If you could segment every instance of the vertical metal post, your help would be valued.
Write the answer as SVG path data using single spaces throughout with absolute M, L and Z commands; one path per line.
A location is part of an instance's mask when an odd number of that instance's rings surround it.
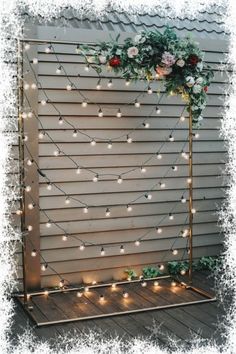
M 23 70 L 23 44 L 19 39 L 17 42 L 17 89 L 18 95 L 17 99 L 18 107 L 18 133 L 19 155 L 19 176 L 20 190 L 19 188 L 20 196 L 21 223 L 22 245 L 22 257 L 23 279 L 24 305 L 27 305 L 28 301 L 27 291 L 26 272 L 26 261 L 25 263 L 26 255 L 25 232 L 26 231 L 25 218 L 25 209 L 24 186 L 24 149 L 23 142 L 24 126 L 23 119 L 21 114 L 21 110 L 23 105 L 23 84 L 22 80 Z
M 192 153 L 192 143 L 193 139 L 192 128 L 192 110 L 190 105 L 189 110 L 189 212 L 189 262 L 189 282 L 191 285 L 192 281 L 192 273 L 193 253 L 193 215 L 192 211 L 193 205 L 193 174 Z

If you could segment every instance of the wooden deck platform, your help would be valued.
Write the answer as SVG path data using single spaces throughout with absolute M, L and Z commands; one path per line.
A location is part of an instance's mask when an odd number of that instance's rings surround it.
M 223 330 L 219 326 L 225 313 L 223 308 L 223 304 L 216 302 L 190 305 L 185 307 L 165 309 L 156 311 L 144 312 L 105 318 L 86 320 L 82 321 L 37 328 L 27 315 L 20 304 L 16 302 L 16 310 L 12 330 L 12 338 L 16 338 L 16 334 L 22 333 L 27 324 L 39 339 L 47 339 L 51 341 L 57 338 L 58 334 L 67 333 L 72 330 L 76 330 L 80 335 L 83 331 L 88 332 L 88 329 L 93 329 L 99 331 L 104 335 L 113 337 L 117 335 L 127 338 L 140 336 L 143 337 L 151 336 L 161 344 L 169 345 L 169 336 L 174 338 L 184 340 L 187 344 L 190 340 L 190 332 L 197 334 L 202 338 L 206 340 L 212 338 L 218 343 L 224 343 Z M 34 297 L 33 301 L 35 314 L 42 321 L 49 320 L 53 321 L 58 319 L 78 316 L 78 311 L 83 314 L 99 314 L 109 311 L 123 311 L 128 308 L 149 307 L 157 304 L 163 305 L 175 302 L 192 301 L 203 297 L 191 291 L 182 289 L 179 287 L 171 287 L 167 280 L 163 280 L 162 284 L 156 288 L 152 285 L 143 288 L 139 284 L 132 284 L 129 289 L 129 297 L 125 299 L 121 295 L 123 289 L 115 289 L 111 296 L 111 289 L 101 290 L 101 288 L 89 292 L 81 298 L 76 298 L 76 293 L 64 294 L 55 294 L 48 297 Z M 194 276 L 194 285 L 199 286 L 207 291 L 213 291 L 213 278 L 207 279 L 207 273 L 196 273 Z M 104 301 L 99 300 L 102 293 L 104 296 Z

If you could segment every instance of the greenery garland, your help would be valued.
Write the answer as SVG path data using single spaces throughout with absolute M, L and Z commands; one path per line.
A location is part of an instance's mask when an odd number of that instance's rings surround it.
M 120 45 L 118 41 L 120 36 L 110 42 L 102 42 L 95 47 L 89 46 L 82 46 L 78 47 L 78 52 L 84 56 L 88 65 L 94 68 L 99 75 L 102 73 L 102 65 L 106 64 L 108 69 L 120 74 L 127 80 L 146 80 L 149 82 L 160 79 L 164 82 L 165 92 L 170 95 L 177 94 L 181 95 L 184 100 L 192 110 L 193 122 L 193 127 L 198 127 L 202 119 L 202 111 L 206 105 L 206 95 L 213 73 L 210 67 L 203 62 L 203 53 L 199 48 L 196 42 L 188 37 L 179 38 L 171 28 L 166 28 L 163 34 L 157 31 L 142 32 L 134 37 L 125 39 L 124 44 Z

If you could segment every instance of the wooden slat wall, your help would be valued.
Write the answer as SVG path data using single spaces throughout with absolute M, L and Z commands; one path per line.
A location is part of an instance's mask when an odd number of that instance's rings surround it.
M 65 242 L 61 240 L 62 231 L 54 225 L 50 228 L 46 227 L 47 218 L 41 211 L 40 220 L 41 242 L 42 254 L 49 264 L 71 282 L 103 281 L 124 276 L 123 272 L 127 267 L 140 270 L 144 265 L 181 258 L 186 245 L 186 240 L 177 236 L 187 216 L 187 204 L 179 203 L 175 210 L 175 217 L 174 221 L 165 220 L 162 234 L 158 235 L 152 230 L 146 240 L 137 248 L 133 241 L 156 225 L 181 197 L 186 187 L 186 179 L 188 175 L 187 161 L 180 157 L 175 164 L 179 166 L 177 172 L 170 171 L 164 180 L 166 184 L 165 190 L 155 187 L 151 202 L 142 197 L 133 208 L 132 213 L 127 213 L 125 204 L 151 188 L 165 174 L 180 152 L 188 134 L 187 120 L 179 124 L 174 132 L 175 142 L 167 142 L 162 149 L 163 157 L 160 161 L 154 157 L 148 164 L 146 174 L 135 171 L 128 174 L 120 186 L 112 176 L 104 176 L 97 184 L 91 181 L 93 174 L 84 170 L 79 176 L 75 172 L 75 167 L 69 159 L 63 156 L 56 157 L 52 154 L 56 148 L 46 136 L 39 144 L 39 165 L 46 175 L 69 195 L 79 198 L 89 205 L 94 204 L 99 206 L 91 208 L 88 214 L 84 214 L 81 205 L 73 201 L 67 206 L 64 202 L 65 198 L 58 189 L 47 190 L 44 178 L 40 176 L 40 206 L 50 217 L 69 232 L 78 235 L 80 239 L 97 243 L 110 243 L 112 247 L 107 249 L 105 258 L 100 256 L 100 246 L 89 246 L 82 252 L 78 250 L 79 242 L 72 238 Z M 147 117 L 157 101 L 156 95 L 143 94 L 139 99 L 142 104 L 139 109 L 122 105 L 134 100 L 136 96 L 144 90 L 145 82 L 133 83 L 128 87 L 124 85 L 124 80 L 105 70 L 102 74 L 102 90 L 96 91 L 97 76 L 93 70 L 85 73 L 83 59 L 75 53 L 75 45 L 53 45 L 70 78 L 90 101 L 98 103 L 103 107 L 104 118 L 97 118 L 97 104 L 89 104 L 87 108 L 81 108 L 81 98 L 76 90 L 69 92 L 64 89 L 68 83 L 66 76 L 54 74 L 58 64 L 54 54 L 45 54 L 43 45 L 38 45 L 38 79 L 44 89 L 38 89 L 38 102 L 45 97 L 43 90 L 58 109 L 71 123 L 91 136 L 111 138 L 127 133 Z M 227 87 L 227 75 L 218 71 L 218 63 L 223 62 L 226 45 L 223 41 L 221 47 L 212 41 L 199 41 L 202 48 L 206 49 L 205 60 L 214 66 L 215 76 L 208 95 L 208 105 L 204 112 L 204 121 L 200 131 L 200 138 L 194 141 L 194 206 L 197 210 L 194 220 L 194 256 L 213 255 L 220 253 L 222 238 L 217 223 L 216 209 L 224 197 L 226 182 L 221 175 L 226 157 L 225 147 L 219 135 L 219 130 L 225 91 Z M 114 142 L 111 150 L 107 149 L 107 142 L 97 142 L 95 147 L 90 146 L 89 139 L 78 133 L 77 138 L 72 138 L 73 129 L 65 123 L 63 126 L 58 125 L 58 114 L 50 103 L 45 106 L 39 104 L 38 109 L 39 118 L 48 134 L 55 140 L 59 147 L 81 165 L 88 167 L 98 173 L 119 174 L 133 167 L 137 167 L 159 148 L 177 121 L 183 109 L 183 102 L 177 97 L 164 97 L 160 102 L 161 115 L 148 118 L 150 129 L 139 128 L 132 135 L 134 143 L 128 145 L 123 138 Z M 38 27 L 38 37 L 90 41 L 109 38 L 107 33 L 69 29 L 65 35 L 61 29 Z M 42 276 L 42 286 L 57 285 L 58 279 L 49 268 Z M 176 239 L 175 247 L 181 252 L 175 257 L 169 250 Z M 21 277 L 21 249 L 16 255 L 19 259 L 19 280 Z M 105 207 L 111 207 L 111 218 L 105 218 Z M 119 248 L 122 243 L 126 250 L 124 255 L 119 255 Z M 118 107 L 122 110 L 123 118 L 115 117 Z M 153 89 L 163 90 L 161 83 L 154 83 Z M 107 88 L 107 82 L 112 76 L 113 88 Z M 14 152 L 17 160 L 17 145 Z M 130 34 L 122 34 L 123 39 Z

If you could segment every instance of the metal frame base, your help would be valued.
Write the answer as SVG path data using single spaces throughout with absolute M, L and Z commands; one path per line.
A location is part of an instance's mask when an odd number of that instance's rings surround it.
M 201 289 L 185 283 L 176 279 L 171 276 L 167 275 L 168 276 L 163 276 L 147 279 L 144 281 L 151 281 L 165 279 L 171 279 L 177 282 L 180 286 L 185 288 L 187 290 L 191 290 L 203 296 L 205 299 L 199 300 L 179 303 L 175 303 L 166 305 L 156 306 L 145 308 L 139 308 L 131 310 L 107 313 L 96 315 L 64 319 L 55 321 L 39 322 L 36 318 L 33 313 L 33 309 L 28 303 L 24 304 L 24 296 L 22 293 L 13 295 L 20 303 L 23 307 L 26 312 L 33 321 L 38 327 L 74 322 L 78 321 L 94 319 L 110 317 L 150 311 L 166 309 L 180 307 L 197 304 L 202 304 L 217 301 L 216 297 L 205 291 Z M 73 288 L 53 290 L 47 290 L 48 295 L 55 293 L 65 293 L 74 291 L 78 291 L 82 289 L 82 287 L 73 287 Z M 100 284 L 94 285 L 89 286 L 89 289 L 106 287 L 110 287 L 113 283 L 108 283 L 104 284 Z M 41 291 L 37 292 L 27 293 L 28 299 L 32 297 L 37 296 L 45 295 L 45 291 Z M 141 281 L 139 280 L 133 280 L 129 281 L 125 281 L 115 282 L 116 285 L 121 285 L 133 283 Z

